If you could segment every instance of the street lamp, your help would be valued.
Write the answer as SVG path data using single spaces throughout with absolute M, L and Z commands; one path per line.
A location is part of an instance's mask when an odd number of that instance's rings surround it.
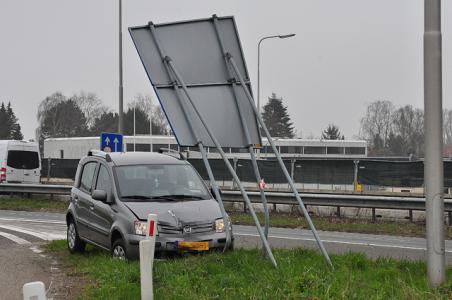
M 260 117 L 260 47 L 262 42 L 267 39 L 276 38 L 284 39 L 285 38 L 289 38 L 295 36 L 295 34 L 287 34 L 285 35 L 278 35 L 266 36 L 261 38 L 258 43 L 258 68 L 257 66 L 258 72 L 257 70 L 258 73 L 257 78 L 258 76 L 257 91 L 257 109 Z
M 123 107 L 123 71 L 122 50 L 122 0 L 117 1 L 119 2 L 119 8 L 119 96 L 118 94 L 119 101 L 119 105 L 118 128 L 118 132 L 121 134 L 125 133 L 124 132 Z

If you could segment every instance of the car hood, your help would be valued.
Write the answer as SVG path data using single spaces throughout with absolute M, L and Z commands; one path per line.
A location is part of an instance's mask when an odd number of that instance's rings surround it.
M 201 223 L 210 222 L 222 217 L 219 205 L 215 200 L 211 199 L 207 200 L 188 201 L 166 202 L 123 202 L 125 206 L 129 208 L 140 220 L 147 220 L 148 214 L 157 214 L 159 223 L 177 226 L 181 224 Z

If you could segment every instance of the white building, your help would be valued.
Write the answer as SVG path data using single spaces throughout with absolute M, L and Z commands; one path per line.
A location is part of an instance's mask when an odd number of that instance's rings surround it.
M 301 157 L 314 158 L 363 158 L 367 157 L 367 142 L 363 140 L 325 140 L 303 139 L 288 139 L 274 138 L 275 143 L 279 151 L 284 158 L 297 158 Z M 78 159 L 87 154 L 88 150 L 100 148 L 100 137 L 75 137 L 73 138 L 52 138 L 44 140 L 44 158 L 53 158 Z M 152 148 L 152 151 L 157 152 L 162 148 L 171 149 L 177 151 L 183 151 L 187 152 L 189 157 L 194 158 L 200 157 L 197 147 L 179 147 L 174 136 L 155 136 L 143 135 L 141 136 L 124 136 L 123 140 L 125 151 L 142 151 L 149 152 Z M 249 158 L 248 149 L 223 147 L 223 151 L 230 157 Z M 266 138 L 262 138 L 262 147 L 259 154 L 260 158 L 272 158 L 274 155 Z M 220 157 L 216 148 L 208 148 L 209 157 L 214 158 Z

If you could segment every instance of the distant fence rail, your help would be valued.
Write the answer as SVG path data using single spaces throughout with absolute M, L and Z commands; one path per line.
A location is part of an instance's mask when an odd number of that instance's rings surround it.
M 388 209 L 405 210 L 410 211 L 410 218 L 412 221 L 412 210 L 425 211 L 425 199 L 418 196 L 399 196 L 377 195 L 367 195 L 356 193 L 342 193 L 338 194 L 332 193 L 301 193 L 300 195 L 306 205 L 319 206 L 337 207 L 339 212 L 341 207 L 369 208 L 373 209 L 372 215 L 375 220 L 375 209 Z M 0 193 L 23 193 L 38 194 L 61 195 L 70 195 L 72 187 L 67 185 L 26 184 L 0 184 Z M 296 205 L 298 204 L 291 192 L 266 192 L 268 204 L 277 204 Z M 222 190 L 222 199 L 226 202 L 232 202 L 245 203 L 240 192 L 231 190 Z M 261 203 L 260 193 L 255 191 L 247 191 L 252 203 Z M 452 199 L 449 198 L 444 201 L 444 207 L 449 216 L 449 222 L 451 222 L 452 204 Z
M 355 160 L 345 159 L 313 159 L 299 158 L 283 160 L 295 183 L 301 184 L 344 185 L 352 185 L 355 179 L 355 169 L 358 182 L 363 185 L 393 187 L 422 187 L 424 176 L 423 161 L 390 161 L 366 159 L 361 159 L 355 164 Z M 42 177 L 74 179 L 79 159 L 42 159 Z M 276 160 L 259 160 L 258 163 L 261 175 L 268 184 L 283 184 L 287 182 Z M 229 159 L 241 181 L 246 182 L 256 182 L 251 161 L 246 159 Z M 228 181 L 232 182 L 232 178 L 223 161 L 219 159 L 209 159 L 216 181 Z M 452 161 L 444 160 L 444 186 L 452 189 Z M 188 159 L 206 181 L 208 176 L 203 163 L 201 159 Z

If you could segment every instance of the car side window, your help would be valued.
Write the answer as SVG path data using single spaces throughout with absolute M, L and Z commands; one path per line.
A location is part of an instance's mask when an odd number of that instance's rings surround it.
M 109 195 L 111 194 L 112 186 L 111 178 L 106 167 L 103 165 L 101 165 L 99 171 L 96 186 L 96 190 L 103 190 Z
M 84 165 L 81 177 L 80 188 L 88 193 L 91 192 L 92 183 L 93 181 L 94 175 L 96 168 L 97 162 L 89 162 Z

